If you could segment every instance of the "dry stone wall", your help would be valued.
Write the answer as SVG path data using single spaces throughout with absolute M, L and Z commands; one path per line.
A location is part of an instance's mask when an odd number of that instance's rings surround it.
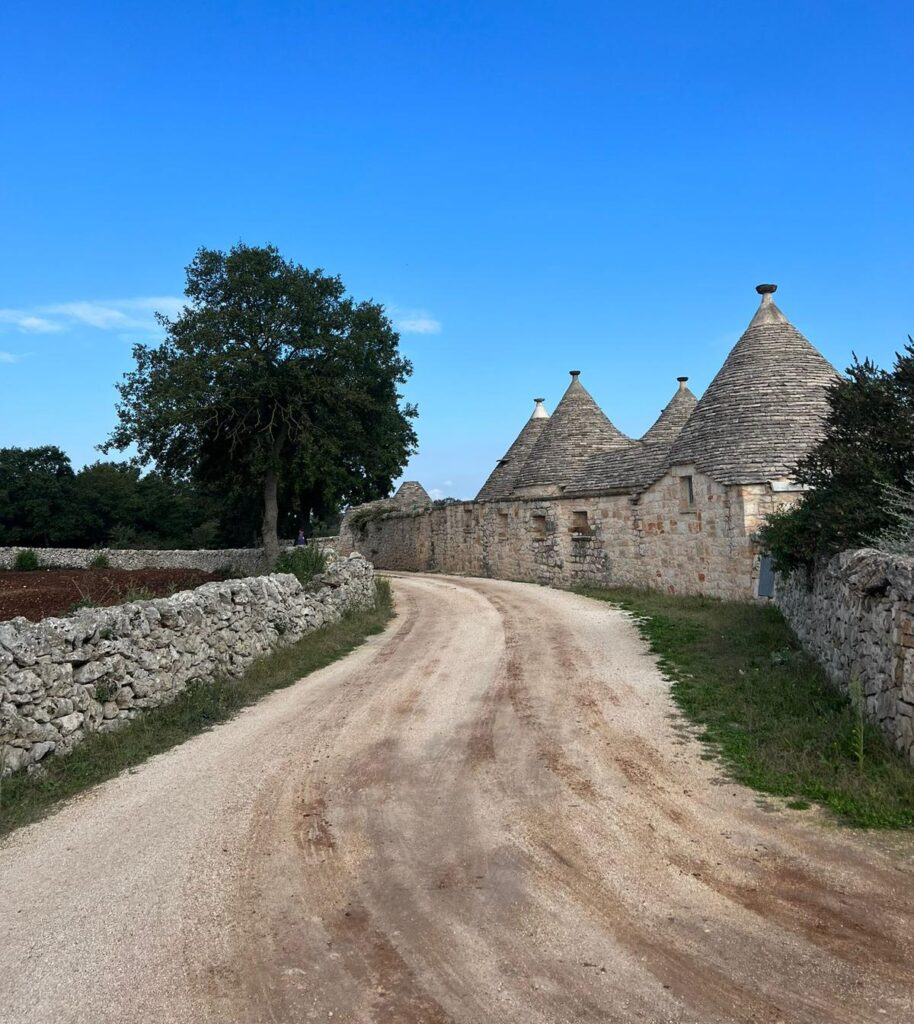
M 34 551 L 42 568 L 88 569 L 96 559 L 104 557 L 111 568 L 132 570 L 139 569 L 194 569 L 211 572 L 227 568 L 239 575 L 254 575 L 264 571 L 265 565 L 262 549 L 254 548 L 241 549 L 155 550 L 48 548 L 1 547 L 0 552 L 0 569 L 13 569 L 17 554 L 26 550 Z
M 777 580 L 776 603 L 807 650 L 819 661 L 834 684 L 847 693 L 850 680 L 859 678 L 865 698 L 867 716 L 880 727 L 890 741 L 914 763 L 914 559 L 868 550 L 843 552 L 808 576 L 801 571 Z
M 27 550 L 34 551 L 42 568 L 80 569 L 90 568 L 95 560 L 104 557 L 111 568 L 130 570 L 143 569 L 195 569 L 208 572 L 227 570 L 240 576 L 256 575 L 267 570 L 262 548 L 169 550 L 147 549 L 95 549 L 0 547 L 0 570 L 13 569 L 17 554 Z M 336 550 L 337 537 L 316 538 L 313 543 L 331 556 Z M 281 541 L 281 546 L 292 547 L 292 541 Z
M 569 497 L 457 503 L 406 512 L 378 509 L 375 515 L 344 521 L 340 538 L 341 550 L 358 550 L 380 567 L 410 571 L 438 571 L 532 581 L 550 585 L 630 585 L 686 594 L 706 594 L 728 599 L 752 599 L 757 591 L 759 552 L 751 534 L 764 511 L 782 498 L 765 487 L 726 487 L 692 471 L 693 505 L 685 508 L 680 475 L 688 475 L 688 466 L 657 481 L 637 498 L 624 494 L 582 498 Z
M 6 772 L 38 762 L 46 756 L 66 753 L 89 733 L 113 729 L 146 710 L 171 700 L 193 680 L 240 675 L 255 658 L 294 642 L 322 626 L 338 620 L 348 610 L 370 606 L 374 599 L 374 567 L 358 554 L 336 561 L 315 580 L 314 589 L 305 590 L 294 576 L 280 574 L 212 583 L 165 598 L 81 611 L 67 618 L 48 618 L 36 623 L 20 617 L 0 623 L 0 763 Z

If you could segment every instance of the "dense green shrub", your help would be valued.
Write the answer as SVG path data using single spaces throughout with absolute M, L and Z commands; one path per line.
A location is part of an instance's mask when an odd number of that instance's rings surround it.
M 822 439 L 799 463 L 793 473 L 799 482 L 812 488 L 800 504 L 770 516 L 760 535 L 763 543 L 773 556 L 778 570 L 789 571 L 846 549 L 862 546 L 897 524 L 886 487 L 909 490 L 909 476 L 914 470 L 914 341 L 910 339 L 891 371 L 881 370 L 870 361 L 856 362 L 828 390 L 829 407 Z
M 289 573 L 297 577 L 300 582 L 304 585 L 310 584 L 316 575 L 324 571 L 327 564 L 327 556 L 319 546 L 311 543 L 282 552 L 275 563 L 274 573 Z
M 103 569 L 110 568 L 110 560 L 106 554 L 101 553 L 92 558 L 89 564 L 91 568 L 98 569 Z
M 17 552 L 13 566 L 14 570 L 23 572 L 28 571 L 34 571 L 40 569 L 40 561 L 34 550 L 28 549 Z

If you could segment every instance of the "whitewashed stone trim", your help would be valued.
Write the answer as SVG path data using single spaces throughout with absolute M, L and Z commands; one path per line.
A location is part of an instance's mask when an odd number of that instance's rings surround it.
M 890 741 L 914 763 L 914 559 L 866 549 L 841 553 L 809 575 L 801 571 L 778 579 L 775 601 L 804 646 L 824 668 L 831 681 L 846 693 L 851 679 L 858 678 L 864 691 L 867 717 L 881 728 Z
M 90 732 L 113 729 L 148 709 L 170 701 L 193 680 L 241 675 L 255 658 L 298 640 L 322 626 L 337 621 L 348 610 L 369 607 L 374 600 L 374 567 L 358 554 L 333 562 L 315 581 L 315 589 L 305 590 L 294 576 L 281 574 L 211 583 L 169 597 L 105 608 L 83 609 L 72 616 L 32 622 L 20 617 L 0 623 L 0 756 L 5 773 L 35 763 L 46 756 L 67 753 Z

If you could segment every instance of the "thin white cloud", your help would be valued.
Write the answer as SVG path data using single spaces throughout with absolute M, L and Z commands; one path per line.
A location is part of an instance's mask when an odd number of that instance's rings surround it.
M 46 318 L 37 316 L 29 311 L 8 308 L 0 310 L 0 330 L 3 325 L 8 325 L 23 333 L 46 333 L 55 332 L 63 329 L 59 324 Z
M 71 330 L 78 327 L 88 327 L 103 331 L 157 333 L 160 329 L 154 317 L 155 311 L 170 316 L 176 316 L 184 306 L 184 299 L 172 296 L 149 296 L 124 299 L 68 302 L 38 306 L 27 309 L 0 308 L 0 331 L 6 324 L 21 333 L 50 333 Z
M 426 310 L 416 309 L 404 309 L 394 304 L 388 304 L 387 310 L 397 330 L 404 334 L 439 334 L 442 330 L 442 325 L 440 321 Z
M 14 364 L 20 362 L 23 357 L 14 353 L 4 351 L 0 351 L 0 364 Z
M 394 322 L 401 333 L 428 335 L 441 333 L 442 327 L 440 322 L 429 314 L 417 314 L 408 315 Z
M 434 500 L 440 500 L 446 496 L 445 492 L 439 488 L 431 488 L 428 492 L 430 497 Z

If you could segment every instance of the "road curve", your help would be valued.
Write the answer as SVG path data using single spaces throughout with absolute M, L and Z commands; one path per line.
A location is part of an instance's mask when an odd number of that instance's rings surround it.
M 521 583 L 411 575 L 394 580 L 399 614 L 391 628 L 343 660 L 270 697 L 237 718 L 76 799 L 51 818 L 13 834 L 0 848 L 1 1021 L 6 1022 L 156 1022 L 394 1022 L 398 1024 L 612 1022 L 853 1022 L 914 1020 L 914 846 L 908 838 L 880 839 L 828 826 L 814 814 L 766 809 L 756 795 L 725 780 L 675 715 L 663 680 L 628 617 L 597 601 Z

